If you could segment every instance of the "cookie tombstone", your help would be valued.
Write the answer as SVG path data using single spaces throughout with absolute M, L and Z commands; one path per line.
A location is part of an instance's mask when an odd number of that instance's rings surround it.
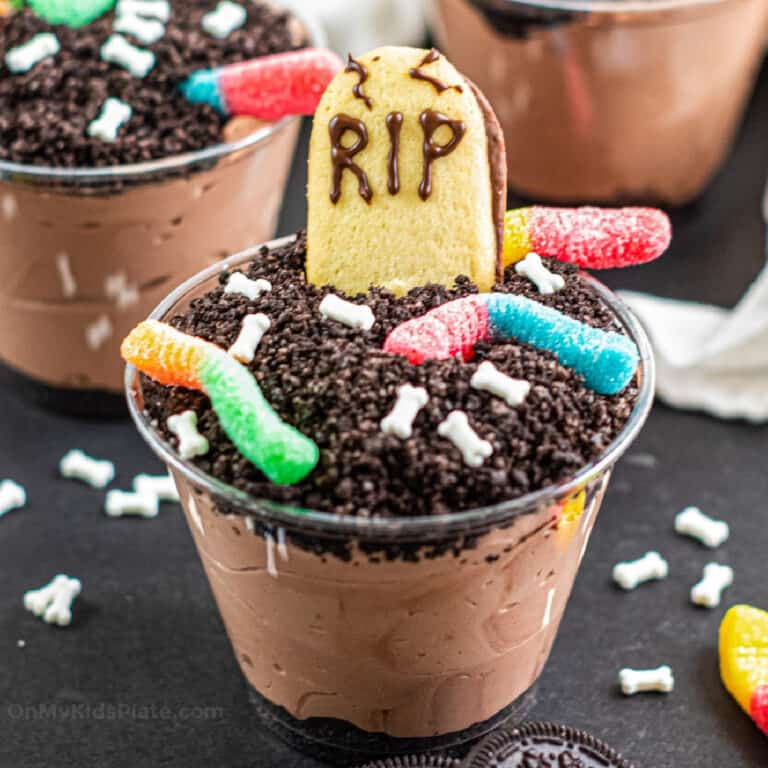
M 438 52 L 409 48 L 383 47 L 349 62 L 347 68 L 330 83 L 315 114 L 309 156 L 307 277 L 315 285 L 330 284 L 350 294 L 365 291 L 372 284 L 386 287 L 398 295 L 429 281 L 451 286 L 458 275 L 467 275 L 483 290 L 489 290 L 499 275 L 503 246 L 503 222 L 506 203 L 506 167 L 502 134 L 493 111 L 483 95 Z

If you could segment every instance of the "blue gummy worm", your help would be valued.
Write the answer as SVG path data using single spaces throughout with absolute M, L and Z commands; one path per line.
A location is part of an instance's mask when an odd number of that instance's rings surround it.
M 639 364 L 639 352 L 633 341 L 628 337 L 618 333 L 596 329 L 543 304 L 517 295 L 492 293 L 481 295 L 488 311 L 492 337 L 514 339 L 554 354 L 561 364 L 572 369 L 583 376 L 588 387 L 601 394 L 610 395 L 617 394 L 629 384 Z
M 216 109 L 223 115 L 228 116 L 226 105 L 220 86 L 219 69 L 202 69 L 194 72 L 188 78 L 180 87 L 183 94 L 189 102 L 207 104 Z

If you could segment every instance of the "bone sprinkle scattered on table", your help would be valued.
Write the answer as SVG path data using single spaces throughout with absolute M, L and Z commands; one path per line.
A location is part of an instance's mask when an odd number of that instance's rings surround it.
M 702 580 L 692 587 L 690 595 L 692 604 L 708 608 L 713 608 L 719 606 L 725 589 L 732 585 L 734 577 L 733 569 L 729 566 L 716 563 L 709 563 L 704 567 Z
M 613 579 L 620 587 L 626 590 L 631 590 L 648 581 L 664 579 L 668 576 L 668 564 L 658 552 L 652 551 L 634 561 L 622 562 L 616 565 L 613 570 Z
M 105 500 L 105 511 L 108 516 L 113 518 L 130 516 L 141 517 L 148 519 L 157 517 L 159 513 L 159 499 L 155 494 L 147 493 L 130 492 L 118 490 L 112 490 L 107 493 Z
M 655 669 L 639 670 L 628 668 L 622 669 L 619 674 L 619 682 L 623 695 L 630 696 L 644 692 L 654 692 L 671 693 L 674 688 L 674 678 L 672 670 L 669 666 L 664 665 Z
M 21 485 L 10 479 L 5 479 L 0 484 L 0 517 L 14 510 L 24 507 L 27 501 L 26 491 Z
M 146 474 L 140 474 L 134 477 L 132 485 L 135 492 L 141 495 L 155 496 L 160 502 L 179 502 L 179 495 L 173 478 L 168 474 L 157 476 Z
M 726 542 L 730 534 L 729 525 L 723 521 L 716 520 L 704 514 L 698 507 L 690 506 L 681 511 L 675 518 L 675 531 L 682 535 L 690 536 L 709 548 L 716 548 Z
M 65 454 L 60 461 L 59 466 L 60 474 L 66 478 L 79 480 L 95 488 L 104 488 L 115 478 L 115 465 L 112 461 L 96 459 L 77 449 L 72 449 Z
M 36 616 L 41 617 L 46 623 L 61 626 L 68 626 L 71 622 L 71 606 L 76 597 L 81 593 L 82 587 L 81 582 L 64 574 L 58 574 L 50 583 L 39 589 L 27 591 L 23 597 L 23 604 L 25 608 Z

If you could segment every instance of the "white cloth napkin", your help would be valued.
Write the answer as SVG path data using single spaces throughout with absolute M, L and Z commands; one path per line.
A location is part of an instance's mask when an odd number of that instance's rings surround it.
M 313 13 L 322 23 L 328 36 L 330 47 L 345 58 L 348 52 L 358 56 L 380 45 L 421 45 L 426 38 L 426 24 L 423 0 L 322 0 L 293 0 L 295 4 Z
M 763 422 L 768 420 L 768 266 L 766 266 L 736 307 L 730 310 L 708 305 L 665 299 L 628 291 L 619 293 L 640 318 L 651 338 L 657 364 L 657 395 L 674 407 L 703 410 L 721 418 Z

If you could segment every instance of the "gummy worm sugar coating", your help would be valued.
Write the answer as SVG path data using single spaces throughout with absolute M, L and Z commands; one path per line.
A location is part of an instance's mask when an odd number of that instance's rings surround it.
M 170 326 L 158 321 L 149 320 L 139 324 L 122 343 L 121 354 L 123 358 L 152 379 L 165 386 L 178 386 L 202 391 L 202 384 L 199 374 L 200 367 L 207 355 L 211 357 L 221 353 L 220 349 L 207 341 L 184 334 Z
M 384 351 L 405 356 L 412 364 L 419 364 L 428 359 L 446 359 L 459 355 L 466 360 L 472 357 L 474 345 L 479 341 L 513 339 L 554 354 L 560 362 L 583 376 L 588 387 L 601 394 L 615 395 L 626 387 L 637 369 L 639 356 L 636 345 L 624 335 L 591 327 L 556 310 L 524 297 L 509 294 L 491 293 L 458 299 L 437 308 L 420 317 L 404 322 L 390 333 L 384 344 Z
M 205 359 L 201 368 L 201 377 L 204 388 L 227 434 L 243 455 L 264 472 L 271 481 L 278 484 L 293 484 L 301 480 L 314 469 L 319 457 L 318 447 L 294 428 L 283 422 L 266 401 L 255 379 L 247 369 L 224 353 L 214 358 Z
M 573 208 L 551 208 L 536 206 L 508 211 L 505 220 L 504 263 L 508 265 L 521 260 L 530 252 L 575 264 L 583 268 L 602 269 L 636 265 L 657 259 L 668 247 L 671 240 L 671 225 L 667 216 L 660 210 L 649 208 L 604 209 L 591 207 Z
M 737 605 L 727 610 L 720 627 L 719 640 L 720 673 L 724 685 L 741 707 L 764 733 L 768 736 L 768 612 L 746 605 Z
M 220 348 L 204 340 L 190 336 L 158 321 L 145 321 L 135 328 L 122 344 L 121 353 L 125 360 L 159 383 L 168 386 L 181 386 L 201 391 L 208 395 L 224 430 L 241 453 L 276 484 L 295 484 L 308 475 L 317 464 L 319 452 L 314 442 L 280 419 L 265 399 L 257 383 L 249 371 Z
M 305 49 L 277 54 L 218 68 L 195 71 L 182 85 L 182 91 L 189 102 L 209 104 L 224 115 L 249 116 L 264 120 L 276 120 L 288 115 L 312 115 L 316 109 L 324 90 L 343 65 L 341 59 L 331 51 L 320 49 Z
M 62 24 L 75 28 L 89 24 L 111 9 L 115 4 L 117 0 L 27 0 L 27 3 L 36 15 L 53 25 Z M 21 7 L 24 3 L 14 1 L 13 6 Z

